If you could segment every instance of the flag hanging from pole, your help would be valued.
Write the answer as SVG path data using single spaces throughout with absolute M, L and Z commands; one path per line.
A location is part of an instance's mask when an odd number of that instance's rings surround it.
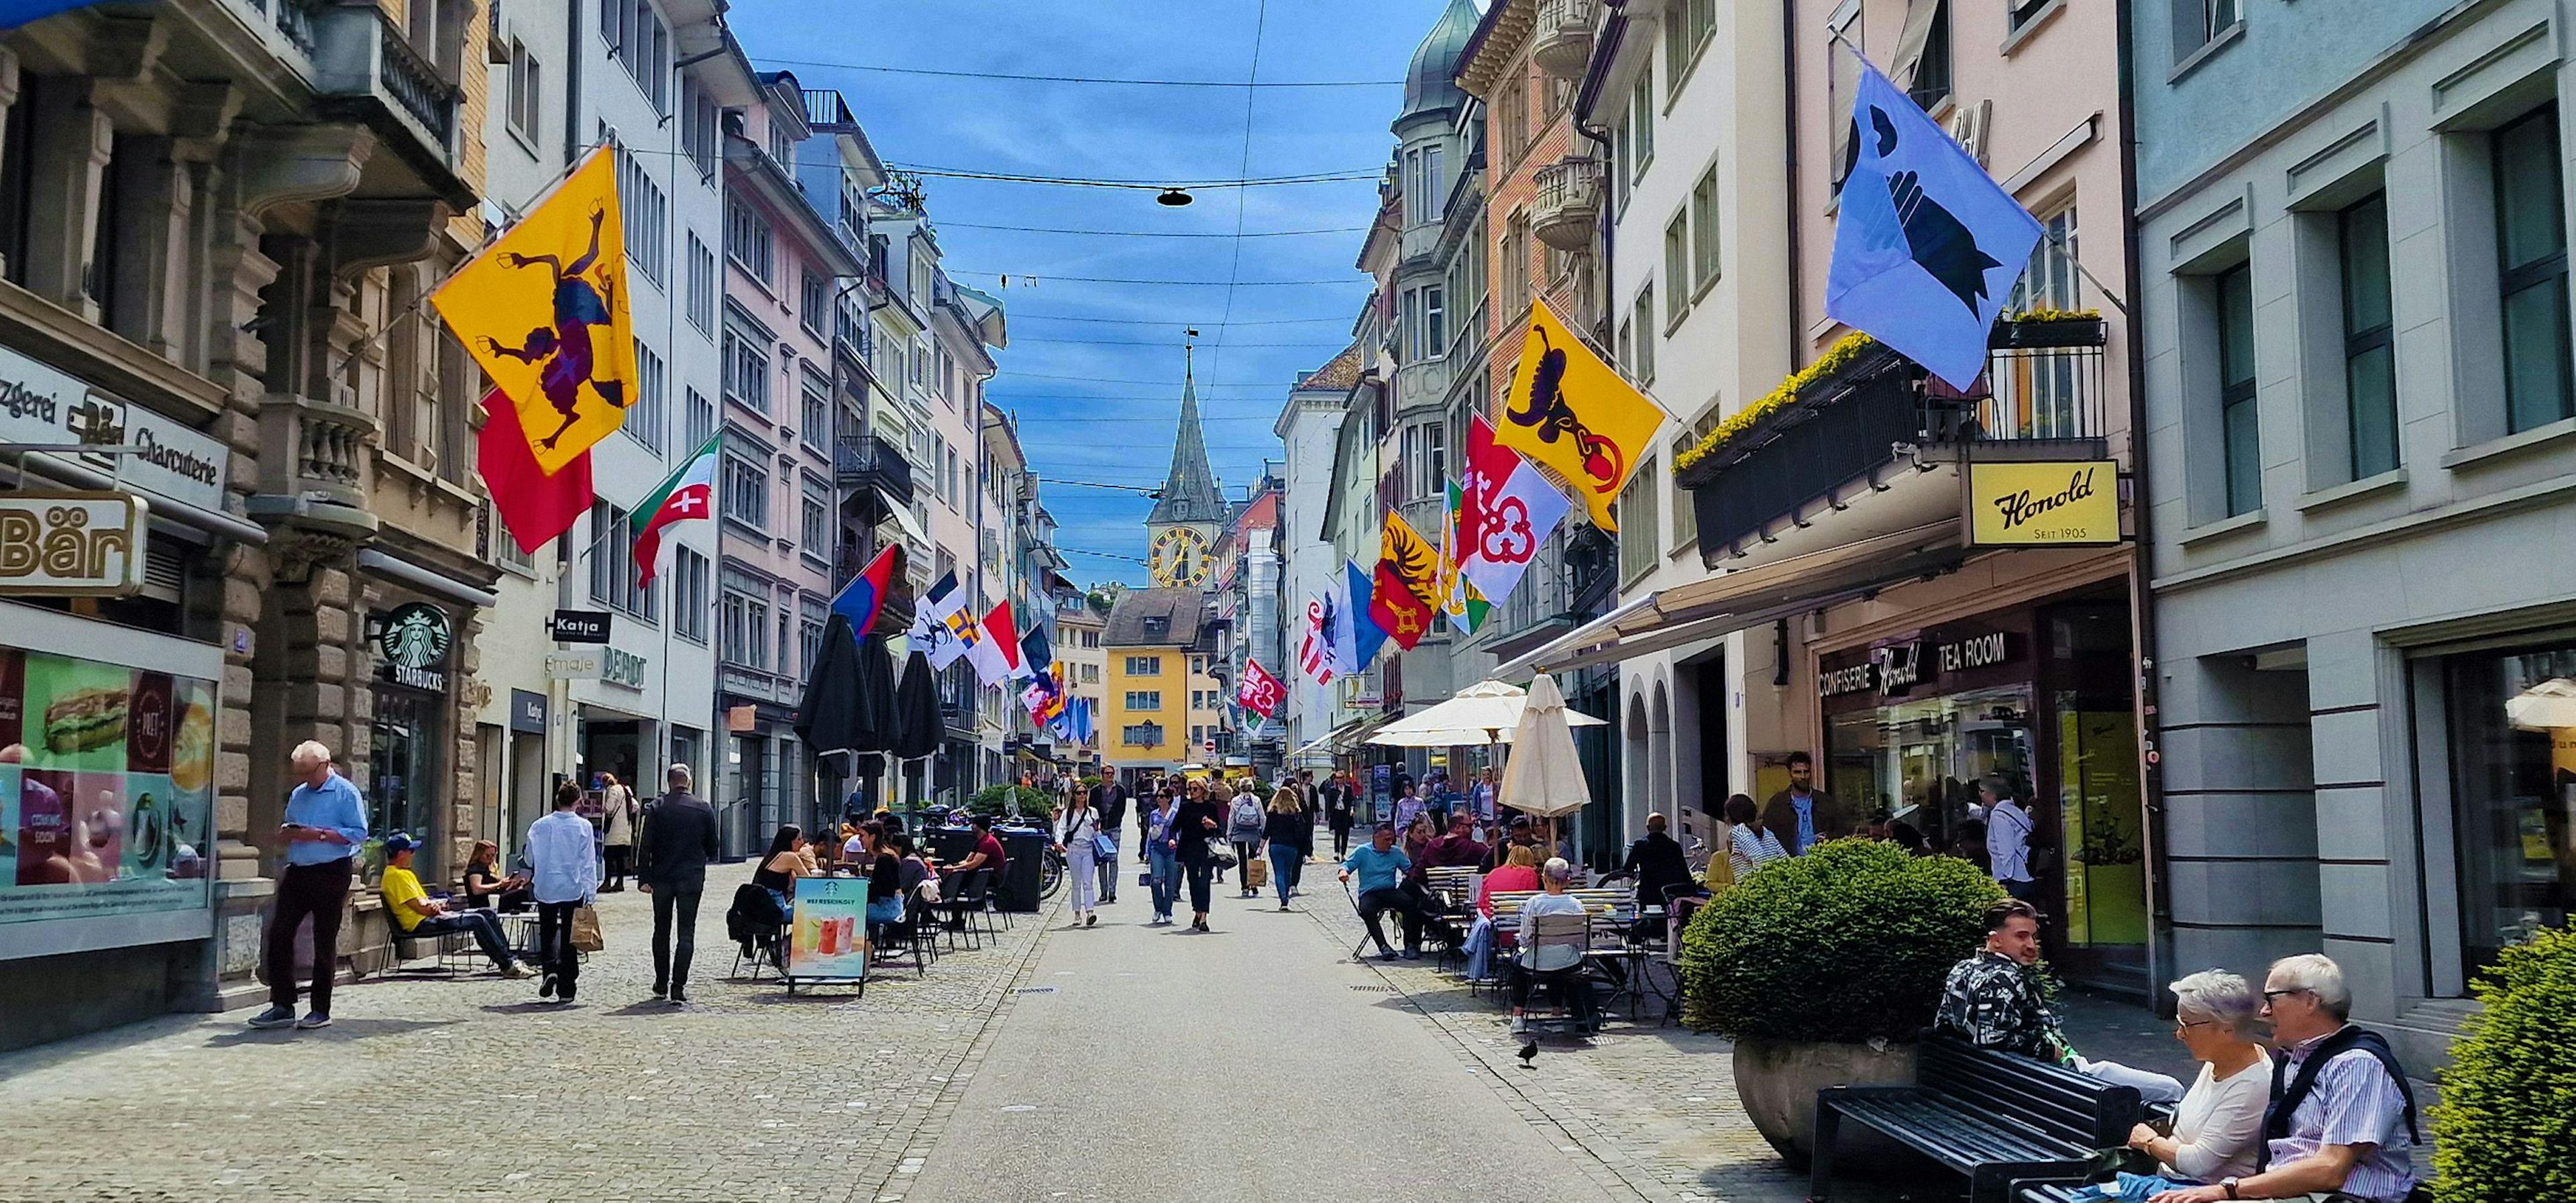
M 1482 626 L 1490 612 L 1491 602 L 1462 572 L 1461 558 L 1465 550 L 1461 544 L 1460 522 L 1464 491 L 1456 481 L 1445 483 L 1446 501 L 1443 513 L 1443 531 L 1440 590 L 1443 612 L 1466 633 L 1473 633 Z
M 1305 613 L 1304 628 L 1299 648 L 1299 671 L 1319 685 L 1329 685 L 1335 675 L 1333 648 L 1326 621 L 1327 602 L 1321 597 L 1308 598 Z
M 1438 552 L 1392 510 L 1385 515 L 1381 543 L 1381 555 L 1375 569 L 1369 615 L 1404 650 L 1412 650 L 1430 629 L 1432 612 L 1438 604 Z
M 477 466 L 509 538 L 528 556 L 572 527 L 595 502 L 591 460 L 586 451 L 550 477 L 546 475 L 534 457 L 520 427 L 517 412 L 507 397 L 495 389 L 482 400 L 487 419 L 477 438 Z
M 986 685 L 1001 685 L 1017 675 L 1017 636 L 1007 599 L 992 608 L 981 620 L 975 635 L 970 640 L 962 630 L 959 638 L 967 640 L 966 656 L 975 668 L 980 680 Z
M 1507 598 L 1529 568 L 1539 550 L 1569 511 L 1571 502 L 1513 449 L 1496 444 L 1494 428 L 1480 415 L 1471 422 L 1468 450 L 1468 482 L 1460 507 L 1460 573 L 1489 600 Z
M 900 544 L 890 543 L 832 599 L 831 612 L 841 614 L 849 619 L 854 635 L 864 639 L 881 614 L 891 589 L 895 558 Z
M 677 522 L 712 519 L 712 496 L 722 431 L 712 435 L 694 454 L 641 501 L 628 518 L 639 585 L 649 584 L 657 572 L 658 555 L 664 531 Z
M 917 603 L 915 621 L 908 633 L 914 649 L 928 656 L 934 670 L 943 669 L 961 655 L 964 650 L 950 624 L 951 617 L 964 609 L 964 596 L 953 570 L 941 577 Z
M 1656 404 L 1572 332 L 1542 300 L 1533 304 L 1521 352 L 1513 371 L 1497 441 L 1558 474 L 1586 506 L 1596 527 L 1613 534 L 1617 528 L 1611 506 L 1650 446 L 1666 415 Z
M 603 145 L 514 226 L 448 277 L 428 299 L 469 354 L 516 407 L 530 447 L 543 471 L 551 476 L 622 425 L 628 407 L 639 399 L 627 294 L 622 222 L 612 147 Z
M 1235 700 L 1243 709 L 1257 713 L 1267 720 L 1284 704 L 1286 697 L 1286 685 L 1252 659 L 1247 659 L 1242 679 L 1239 685 Z
M 1971 388 L 1986 369 L 1992 326 L 2043 233 L 2042 226 L 1920 108 L 1863 58 L 1850 117 L 1852 166 L 1844 182 L 1826 293 L 1827 316 L 1868 333 L 1961 391 Z
M 1386 640 L 1386 631 L 1372 618 L 1373 584 L 1370 575 L 1354 560 L 1346 560 L 1341 582 L 1328 590 L 1325 599 L 1324 628 L 1333 651 L 1334 672 L 1347 676 L 1365 671 Z

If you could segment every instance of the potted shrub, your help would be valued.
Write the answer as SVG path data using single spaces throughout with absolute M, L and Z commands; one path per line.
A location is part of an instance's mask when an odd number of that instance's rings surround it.
M 2037 349 L 2099 347 L 2104 345 L 2107 335 L 2104 319 L 2096 310 L 2068 311 L 2041 309 L 2005 316 L 1997 322 L 1990 337 L 1990 346 L 1995 349 Z
M 1812 1148 L 1815 1093 L 1827 1086 L 1910 1082 L 1915 1040 L 1931 1024 L 1947 971 L 1982 943 L 1981 911 L 2006 895 L 1981 871 L 1964 859 L 1912 856 L 1895 844 L 1849 838 L 1821 844 L 1805 855 L 1776 862 L 1750 875 L 1696 914 L 1685 932 L 1680 968 L 1687 1023 L 1732 1039 L 1735 1081 L 1745 1110 L 1763 1136 L 1793 1165 L 1804 1166 Z
M 2441 1203 L 2517 1203 L 2524 1200 L 2576 1200 L 2576 1159 L 2567 1154 L 2576 1135 L 2576 1025 L 2576 930 L 2545 930 L 2527 944 L 2505 950 L 2494 972 L 2474 988 L 2485 1009 L 2452 1046 L 2452 1063 L 2440 1076 L 2442 1100 L 2432 1115 L 2436 1198 Z

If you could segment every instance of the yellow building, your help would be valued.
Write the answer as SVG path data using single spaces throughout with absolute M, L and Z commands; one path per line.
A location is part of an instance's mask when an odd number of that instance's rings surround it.
M 1190 588 L 1155 588 L 1124 593 L 1112 608 L 1101 640 L 1104 670 L 1102 721 L 1097 724 L 1103 760 L 1112 768 L 1128 774 L 1174 770 L 1203 758 L 1204 750 L 1190 743 L 1193 722 L 1203 727 L 1209 721 L 1202 703 L 1219 685 L 1204 669 L 1213 654 L 1217 623 L 1202 591 Z

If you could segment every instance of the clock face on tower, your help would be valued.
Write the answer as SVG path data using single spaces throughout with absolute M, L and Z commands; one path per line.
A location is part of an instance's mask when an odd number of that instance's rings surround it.
M 1150 545 L 1148 563 L 1152 582 L 1159 587 L 1197 587 L 1206 581 L 1210 567 L 1210 547 L 1204 535 L 1190 527 L 1170 527 L 1157 534 Z

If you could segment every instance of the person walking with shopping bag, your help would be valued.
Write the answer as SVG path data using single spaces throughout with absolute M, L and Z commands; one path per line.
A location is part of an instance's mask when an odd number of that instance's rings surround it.
M 1103 839 L 1103 830 L 1085 792 L 1076 788 L 1068 793 L 1064 807 L 1053 822 L 1055 850 L 1066 859 L 1065 873 L 1072 891 L 1071 901 L 1075 914 L 1074 926 L 1096 926 L 1097 881 L 1100 850 L 1095 841 Z M 1112 840 L 1107 855 L 1114 865 L 1116 849 Z
M 1228 836 L 1241 869 L 1238 875 L 1239 895 L 1246 898 L 1258 897 L 1262 883 L 1256 878 L 1267 825 L 1267 816 L 1253 781 L 1247 778 L 1237 782 L 1237 792 L 1231 800 L 1228 823 Z
M 576 812 L 583 793 L 577 784 L 567 782 L 558 788 L 551 813 L 531 825 L 524 845 L 533 868 L 532 893 L 539 912 L 538 956 L 544 968 L 539 998 L 567 1004 L 574 1000 L 580 964 L 574 931 L 576 912 L 594 905 L 599 882 L 598 867 L 593 857 L 591 824 Z

